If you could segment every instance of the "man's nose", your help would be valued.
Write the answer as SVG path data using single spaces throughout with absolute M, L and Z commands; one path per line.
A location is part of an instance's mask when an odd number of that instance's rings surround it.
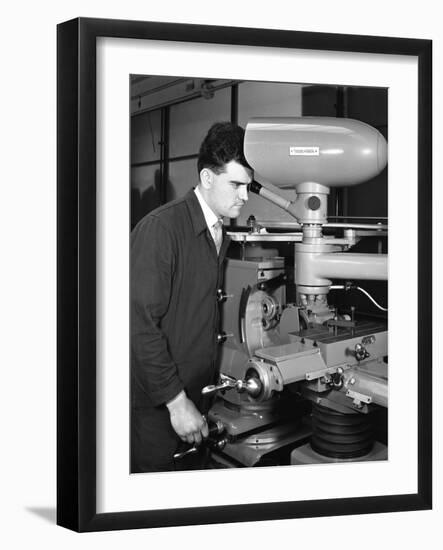
M 246 201 L 248 200 L 248 194 L 247 185 L 241 185 L 240 187 L 239 185 L 239 190 L 238 195 L 241 200 Z

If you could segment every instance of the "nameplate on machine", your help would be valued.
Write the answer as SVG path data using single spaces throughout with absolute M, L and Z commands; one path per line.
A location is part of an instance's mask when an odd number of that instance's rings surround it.
M 292 156 L 319 156 L 320 152 L 320 148 L 318 147 L 306 147 L 294 146 L 290 146 L 289 149 L 289 155 Z

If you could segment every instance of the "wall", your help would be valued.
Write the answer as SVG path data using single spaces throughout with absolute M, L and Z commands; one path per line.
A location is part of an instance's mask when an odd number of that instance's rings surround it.
M 434 211 L 436 236 L 443 237 L 443 228 L 440 210 L 443 206 L 441 183 L 443 179 L 442 149 L 443 43 L 439 3 L 434 1 L 392 3 L 376 0 L 364 5 L 342 0 L 298 4 L 276 0 L 261 7 L 256 3 L 227 0 L 214 11 L 214 4 L 203 1 L 151 3 L 80 0 L 55 4 L 44 0 L 37 3 L 26 1 L 4 7 L 1 40 L 3 86 L 0 90 L 2 110 L 2 155 L 1 173 L 2 195 L 0 220 L 2 241 L 1 306 L 2 315 L 0 357 L 2 368 L 2 392 L 0 404 L 2 446 L 0 476 L 0 500 L 2 524 L 0 543 L 9 550 L 34 546 L 54 549 L 139 548 L 171 548 L 218 549 L 245 546 L 261 549 L 291 547 L 340 549 L 349 544 L 361 549 L 427 547 L 441 539 L 442 506 L 441 471 L 435 467 L 435 511 L 240 524 L 77 535 L 54 526 L 55 486 L 55 193 L 55 24 L 80 15 L 86 16 L 275 28 L 357 34 L 370 34 L 434 39 L 435 114 L 435 182 Z M 435 326 L 435 464 L 442 462 L 442 406 L 439 398 L 443 380 L 440 367 L 442 362 L 441 336 L 443 325 L 437 315 L 443 308 L 442 294 L 436 283 L 434 296 Z M 442 280 L 441 248 L 435 237 L 435 282 Z
M 234 101 L 231 95 L 231 87 L 219 89 L 210 99 L 196 98 L 169 107 L 169 161 L 167 177 L 163 180 L 165 184 L 165 200 L 171 200 L 183 195 L 198 183 L 197 158 L 199 147 L 210 126 L 216 121 L 231 120 L 231 106 Z M 131 226 L 133 227 L 142 216 L 162 203 L 161 190 L 160 163 L 153 165 L 140 164 L 160 160 L 158 144 L 160 123 L 160 110 L 132 117 L 131 200 L 132 215 Z M 240 82 L 238 86 L 238 123 L 244 127 L 250 118 L 256 116 L 301 116 L 302 86 L 295 84 L 256 82 Z M 262 220 L 278 219 L 282 221 L 294 221 L 290 215 L 250 193 L 249 199 L 235 223 L 244 225 L 251 214 Z M 282 195 L 293 198 L 293 191 L 281 191 Z M 181 159 L 184 155 L 191 158 Z

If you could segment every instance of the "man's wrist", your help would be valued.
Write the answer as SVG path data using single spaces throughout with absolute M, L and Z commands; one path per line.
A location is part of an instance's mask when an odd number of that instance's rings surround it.
M 181 390 L 174 398 L 167 402 L 166 401 L 166 405 L 170 413 L 172 413 L 176 410 L 180 409 L 186 401 L 188 399 L 184 390 Z

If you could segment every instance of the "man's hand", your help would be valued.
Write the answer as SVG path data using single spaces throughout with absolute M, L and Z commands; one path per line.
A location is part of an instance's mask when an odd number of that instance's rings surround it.
M 191 444 L 199 445 L 204 437 L 205 439 L 208 435 L 208 426 L 204 418 L 190 399 L 189 400 L 184 391 L 182 391 L 173 399 L 165 404 L 169 409 L 171 424 L 178 436 L 185 442 Z

